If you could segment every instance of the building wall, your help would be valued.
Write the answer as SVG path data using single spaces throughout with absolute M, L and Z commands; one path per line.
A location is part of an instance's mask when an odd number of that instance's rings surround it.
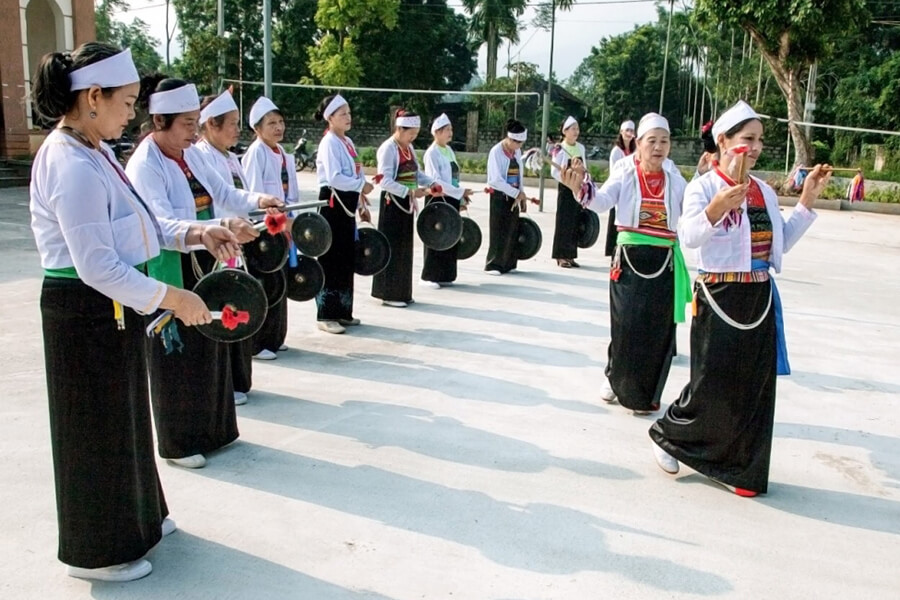
M 0 0 L 0 12 L 4 17 L 0 22 L 0 156 L 7 157 L 23 156 L 34 152 L 44 136 L 43 132 L 32 127 L 30 103 L 26 100 L 30 86 L 32 76 L 43 54 L 52 51 L 71 51 L 79 44 L 94 39 L 95 33 L 93 0 Z

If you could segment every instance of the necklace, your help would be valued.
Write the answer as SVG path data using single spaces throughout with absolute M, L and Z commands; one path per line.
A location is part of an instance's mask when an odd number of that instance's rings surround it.
M 638 167 L 638 171 L 643 189 L 645 190 L 651 199 L 660 199 L 664 198 L 665 192 L 665 179 L 663 174 L 663 185 L 658 193 L 653 193 L 646 178 L 646 174 L 643 169 L 639 164 Z
M 92 143 L 83 133 L 74 128 L 70 126 L 65 125 L 58 128 L 60 129 L 76 139 L 89 148 L 95 150 L 100 149 Z
M 412 150 L 411 146 L 407 146 L 406 150 L 398 144 L 398 149 L 402 162 L 409 162 L 412 158 Z

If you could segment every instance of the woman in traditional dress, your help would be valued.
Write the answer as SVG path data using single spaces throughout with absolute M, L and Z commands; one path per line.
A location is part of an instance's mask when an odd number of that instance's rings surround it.
M 667 159 L 670 148 L 670 135 L 667 119 L 652 112 L 641 119 L 637 132 L 638 148 L 636 157 L 615 170 L 589 203 L 591 209 L 601 213 L 616 205 L 617 247 L 610 270 L 610 340 L 605 380 L 600 397 L 607 402 L 617 401 L 637 415 L 645 415 L 659 409 L 673 354 L 676 324 L 685 320 L 685 306 L 690 300 L 690 280 L 676 236 L 686 182 L 674 164 Z
M 191 292 L 148 278 L 145 265 L 164 247 L 177 248 L 201 244 L 223 261 L 239 253 L 236 236 L 224 228 L 158 218 L 137 194 L 111 151 L 101 140 L 118 138 L 133 115 L 140 81 L 130 53 L 104 44 L 87 42 L 72 53 L 48 53 L 39 65 L 33 84 L 34 109 L 46 120 L 58 123 L 41 146 L 33 163 L 30 199 L 32 226 L 45 275 L 40 300 L 59 531 L 59 556 L 70 576 L 109 581 L 129 581 L 149 574 L 153 566 L 142 557 L 173 529 L 153 456 L 142 315 L 169 308 L 187 326 L 212 322 L 204 302 Z
M 577 240 L 577 233 L 582 207 L 569 188 L 559 181 L 552 253 L 552 258 L 556 259 L 558 266 L 564 268 L 581 267 L 576 261 L 578 249 Z M 580 133 L 579 123 L 570 115 L 562 126 L 562 140 L 551 152 L 551 159 L 556 166 L 551 173 L 555 179 L 560 180 L 560 167 L 578 166 L 587 171 L 587 163 L 585 147 L 577 141 Z
M 432 122 L 431 131 L 434 141 L 424 154 L 425 173 L 441 186 L 443 193 L 443 198 L 427 195 L 425 201 L 426 206 L 432 202 L 441 201 L 448 203 L 456 210 L 463 210 L 470 201 L 472 190 L 459 187 L 460 168 L 450 144 L 453 134 L 452 123 L 446 114 L 442 114 Z M 458 246 L 454 245 L 451 249 L 440 251 L 425 247 L 424 254 L 424 264 L 421 276 L 421 285 L 435 289 L 451 285 L 457 278 L 457 266 Z
M 258 99 L 250 109 L 249 122 L 257 137 L 250 145 L 241 160 L 250 190 L 271 195 L 288 204 L 296 203 L 300 200 L 294 158 L 285 152 L 281 144 L 285 129 L 284 118 L 277 106 L 264 95 Z M 270 308 L 263 326 L 253 338 L 254 359 L 273 360 L 277 358 L 276 352 L 287 350 L 285 343 L 288 326 L 288 301 L 283 301 Z M 292 243 L 290 252 L 297 253 Z M 290 268 L 287 263 L 283 269 Z
M 316 296 L 318 328 L 326 332 L 336 334 L 344 333 L 346 326 L 358 326 L 361 321 L 353 316 L 353 302 L 355 269 L 356 213 L 365 221 L 371 220 L 364 194 L 372 193 L 373 185 L 366 181 L 358 154 L 352 141 L 347 135 L 352 125 L 351 107 L 341 95 L 330 95 L 323 100 L 315 114 L 316 120 L 328 122 L 328 128 L 318 147 L 316 163 L 319 186 L 319 200 L 328 200 L 329 204 L 320 208 L 319 212 L 329 223 L 332 233 L 332 243 L 328 251 L 318 259 L 324 272 L 325 280 L 323 288 Z
M 490 190 L 490 219 L 489 246 L 485 269 L 489 275 L 501 275 L 516 269 L 518 258 L 518 238 L 519 212 L 525 209 L 526 195 L 523 189 L 521 155 L 521 149 L 527 138 L 527 129 L 517 120 L 509 119 L 506 126 L 507 136 L 490 150 L 487 163 L 487 184 Z
M 391 248 L 391 257 L 387 267 L 373 278 L 372 296 L 381 299 L 384 305 L 401 308 L 412 302 L 413 227 L 415 214 L 418 210 L 418 199 L 429 193 L 426 188 L 434 185 L 434 180 L 420 170 L 412 143 L 417 137 L 421 125 L 420 116 L 399 108 L 394 114 L 394 134 L 381 145 L 377 152 L 377 167 L 378 183 L 382 190 L 381 195 L 378 229 L 387 237 Z
M 695 309 L 691 330 L 691 378 L 677 399 L 650 429 L 655 460 L 664 471 L 677 474 L 680 461 L 744 497 L 767 492 L 776 392 L 776 375 L 789 373 L 779 297 L 770 271 L 780 272 L 783 254 L 793 246 L 817 217 L 811 208 L 830 179 L 830 168 L 819 164 L 808 174 L 798 203 L 787 220 L 781 216 L 777 194 L 765 181 L 751 176 L 747 182 L 740 182 L 740 160 L 746 160 L 745 169 L 753 168 L 762 150 L 763 125 L 757 113 L 742 100 L 718 118 L 712 130 L 718 146 L 718 165 L 688 185 L 678 234 L 687 248 L 698 248 L 699 275 L 694 288 Z
M 152 132 L 138 145 L 126 169 L 137 190 L 158 216 L 189 221 L 219 222 L 234 231 L 242 242 L 251 240 L 258 235 L 246 221 L 236 218 L 218 218 L 216 211 L 220 209 L 240 214 L 254 209 L 281 206 L 281 201 L 273 197 L 237 189 L 222 179 L 193 144 L 198 130 L 199 100 L 195 86 L 182 80 L 153 77 L 145 80 L 142 95 L 153 123 Z M 150 366 L 151 396 L 157 429 L 160 456 L 181 467 L 200 468 L 206 464 L 204 454 L 222 447 L 238 437 L 229 351 L 227 344 L 214 341 L 193 330 L 181 331 L 182 352 L 172 352 L 156 339 L 150 339 Z M 214 268 L 215 262 L 208 253 L 191 251 L 184 253 L 165 251 L 148 265 L 150 275 L 177 287 L 192 289 L 200 278 Z
M 622 123 L 614 146 L 610 154 L 609 163 L 609 171 L 611 175 L 617 165 L 624 166 L 623 159 L 634 156 L 636 150 L 635 125 L 633 121 L 627 120 Z M 616 227 L 615 206 L 609 210 L 607 225 L 607 229 L 605 247 L 605 256 L 613 256 L 615 250 L 617 231 Z
M 205 97 L 201 103 L 200 126 L 201 138 L 196 145 L 212 168 L 232 187 L 243 190 L 249 187 L 239 159 L 230 149 L 238 142 L 241 130 L 239 110 L 229 90 L 225 90 L 221 95 Z M 235 405 L 244 405 L 247 401 L 247 394 L 252 386 L 252 371 L 253 337 L 242 341 L 230 343 L 229 349 Z M 247 213 L 239 214 L 222 207 L 217 212 L 218 217 L 246 217 Z

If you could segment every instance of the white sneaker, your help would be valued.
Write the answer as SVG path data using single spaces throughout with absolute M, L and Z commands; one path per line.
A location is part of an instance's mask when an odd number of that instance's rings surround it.
M 279 346 L 280 347 L 276 350 L 280 352 L 286 351 L 290 348 L 285 344 L 283 344 Z
M 433 289 L 439 289 L 441 286 L 441 284 L 432 281 L 420 280 L 419 285 L 422 287 Z
M 253 359 L 262 360 L 274 360 L 278 357 L 275 353 L 267 349 L 263 349 L 257 354 L 252 357 Z
M 144 559 L 137 559 L 139 560 L 112 566 L 90 569 L 71 566 L 67 565 L 66 569 L 68 576 L 79 578 L 115 582 L 124 582 L 136 580 L 151 574 L 152 566 L 150 562 Z
M 341 334 L 346 331 L 345 327 L 336 321 L 330 320 L 328 321 L 319 321 L 317 325 L 319 329 L 325 332 L 333 334 Z
M 162 535 L 163 537 L 167 536 L 176 531 L 177 527 L 175 521 L 169 517 L 165 517 L 161 525 Z
M 655 442 L 651 442 L 655 460 L 661 469 L 670 474 L 677 474 L 679 471 L 679 464 L 677 460 L 669 454 L 657 444 Z
M 399 301 L 388 301 L 386 300 L 382 302 L 382 304 L 387 306 L 399 308 L 404 308 L 408 306 L 409 305 L 405 302 Z
M 600 392 L 600 396 L 602 400 L 608 403 L 612 403 L 616 402 L 617 398 L 616 394 L 612 389 L 610 384 L 608 380 L 604 379 L 604 382 Z
M 498 270 L 489 270 L 485 272 L 487 273 L 486 274 L 494 276 L 499 276 L 503 274 Z
M 248 397 L 246 393 L 238 391 L 234 391 L 234 402 L 236 406 L 238 406 L 246 404 L 248 400 Z
M 185 468 L 196 469 L 203 468 L 206 464 L 206 458 L 201 454 L 195 454 L 195 455 L 179 458 L 169 458 L 168 461 L 174 464 Z

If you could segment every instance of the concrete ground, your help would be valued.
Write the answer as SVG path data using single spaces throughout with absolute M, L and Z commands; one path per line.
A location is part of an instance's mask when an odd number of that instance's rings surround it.
M 900 428 L 897 421 L 900 390 L 900 217 L 823 211 L 807 236 L 787 255 L 781 285 L 794 375 L 780 379 L 769 495 L 755 499 L 738 498 L 686 468 L 677 477 L 664 474 L 652 459 L 647 429 L 652 421 L 598 400 L 608 340 L 607 261 L 599 245 L 581 253 L 581 270 L 561 270 L 550 258 L 556 192 L 549 192 L 545 212 L 533 214 L 545 233 L 542 251 L 516 273 L 497 278 L 482 273 L 486 244 L 475 258 L 461 263 L 458 285 L 445 290 L 415 288 L 416 303 L 407 309 L 384 308 L 370 296 L 371 278 L 357 277 L 356 314 L 364 324 L 339 337 L 315 330 L 314 303 L 290 304 L 289 350 L 272 363 L 256 364 L 250 403 L 239 408 L 240 441 L 211 456 L 207 468 L 191 471 L 158 463 L 177 531 L 150 553 L 154 573 L 129 584 L 94 583 L 68 578 L 56 558 L 57 531 L 38 304 L 41 274 L 28 223 L 27 189 L 0 190 L 0 358 L 5 372 L 0 417 L 0 564 L 0 599 L 336 599 L 591 600 L 601 598 L 900 598 Z M 669 402 L 688 379 L 689 327 L 678 328 L 678 350 L 664 398 Z M 471 213 L 487 231 L 487 198 L 479 194 Z M 314 178 L 301 173 L 301 187 L 312 195 Z

